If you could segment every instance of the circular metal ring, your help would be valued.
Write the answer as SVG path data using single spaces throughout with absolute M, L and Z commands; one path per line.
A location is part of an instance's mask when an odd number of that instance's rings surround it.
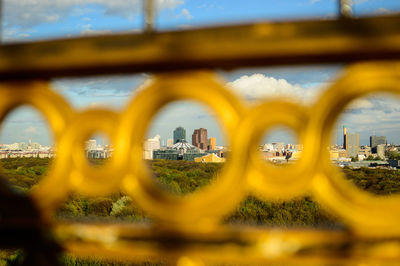
M 76 115 L 65 131 L 60 142 L 60 150 L 63 150 L 59 154 L 55 164 L 60 163 L 60 176 L 64 174 L 64 178 L 69 179 L 72 189 L 76 192 L 91 196 L 104 195 L 108 194 L 115 190 L 120 184 L 120 175 L 117 168 L 114 165 L 115 159 L 111 156 L 106 163 L 98 167 L 91 165 L 85 155 L 84 150 L 84 143 L 93 133 L 102 132 L 109 136 L 112 143 L 114 142 L 114 131 L 118 124 L 118 116 L 114 112 L 103 109 L 89 109 Z
M 202 229 L 209 228 L 205 225 L 214 224 L 223 215 L 237 206 L 244 194 L 244 178 L 240 174 L 243 161 L 236 156 L 235 148 L 238 144 L 233 141 L 237 127 L 244 111 L 240 100 L 216 81 L 213 73 L 205 72 L 190 72 L 186 73 L 171 73 L 159 75 L 150 86 L 139 93 L 129 106 L 122 116 L 117 138 L 116 149 L 114 154 L 115 160 L 131 166 L 131 173 L 124 178 L 123 185 L 128 194 L 132 196 L 141 207 L 151 215 L 165 222 L 179 223 L 181 229 L 202 224 Z M 232 145 L 232 152 L 217 179 L 209 186 L 199 191 L 181 198 L 169 194 L 159 188 L 152 177 L 142 157 L 142 146 L 145 135 L 150 123 L 158 111 L 167 104 L 179 100 L 193 100 L 205 104 L 214 110 L 222 123 L 229 140 Z
M 314 166 L 318 171 L 313 180 L 313 191 L 318 200 L 337 214 L 358 233 L 365 235 L 381 236 L 392 235 L 400 235 L 400 230 L 398 226 L 400 222 L 400 195 L 382 196 L 376 196 L 357 188 L 346 180 L 342 172 L 331 164 L 328 153 L 326 148 L 330 145 L 333 127 L 345 107 L 353 100 L 372 93 L 388 92 L 400 95 L 400 63 L 361 63 L 356 65 L 349 67 L 345 75 L 330 87 L 322 96 L 313 108 L 307 132 L 308 140 L 305 144 L 312 142 L 318 144 L 313 146 L 315 154 L 321 154 L 319 158 L 315 156 Z
M 250 191 L 263 199 L 269 199 L 273 198 L 285 199 L 294 197 L 303 194 L 308 188 L 311 182 L 310 166 L 310 162 L 302 157 L 294 164 L 283 167 L 277 167 L 265 162 L 257 152 L 255 152 L 264 133 L 279 125 L 285 125 L 294 131 L 299 137 L 300 143 L 303 143 L 304 133 L 305 127 L 307 123 L 308 110 L 304 107 L 288 100 L 278 99 L 265 102 L 249 111 L 241 123 L 235 137 L 242 139 L 245 145 L 248 154 L 251 158 L 252 164 L 246 164 L 250 167 L 246 170 Z
M 26 104 L 30 105 L 42 113 L 49 123 L 56 147 L 62 135 L 73 114 L 72 110 L 66 101 L 59 95 L 50 89 L 48 82 L 40 81 L 33 81 L 31 82 L 24 82 L 4 83 L 0 84 L 0 116 L 2 121 L 8 113 L 17 107 Z M 56 202 L 58 202 L 64 198 L 66 194 L 66 187 L 61 184 L 57 184 L 58 176 L 54 174 L 58 170 L 52 165 L 48 170 L 46 176 L 32 191 L 32 198 L 36 201 L 38 206 L 45 212 Z

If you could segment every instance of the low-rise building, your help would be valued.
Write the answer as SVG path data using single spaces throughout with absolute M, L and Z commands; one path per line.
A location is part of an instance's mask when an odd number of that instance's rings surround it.
M 194 158 L 195 163 L 196 162 L 207 163 L 220 163 L 225 162 L 225 158 L 222 158 L 218 156 L 213 153 L 211 153 L 206 155 L 205 155 L 201 157 Z
M 201 157 L 208 154 L 207 153 L 202 151 L 198 148 L 190 144 L 184 140 L 180 140 L 170 148 L 155 150 L 153 152 L 153 159 L 179 160 L 195 161 L 194 160 L 195 158 L 200 157 Z
M 390 167 L 400 168 L 400 160 L 388 160 L 388 163 Z

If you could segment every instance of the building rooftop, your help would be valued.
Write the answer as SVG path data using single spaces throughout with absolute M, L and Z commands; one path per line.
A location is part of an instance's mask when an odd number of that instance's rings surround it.
M 179 150 L 183 149 L 186 150 L 197 150 L 199 149 L 186 141 L 187 140 L 182 139 L 184 140 L 180 140 L 171 147 L 171 149 Z

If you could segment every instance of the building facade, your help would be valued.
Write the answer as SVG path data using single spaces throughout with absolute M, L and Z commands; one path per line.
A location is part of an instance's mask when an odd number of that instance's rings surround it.
M 192 135 L 192 145 L 199 148 L 203 150 L 207 150 L 208 148 L 208 142 L 207 133 L 207 129 L 201 128 L 195 130 L 194 131 Z
M 344 148 L 347 152 L 348 157 L 356 157 L 358 156 L 359 148 L 360 148 L 359 143 L 359 133 L 349 133 L 346 126 L 344 126 L 343 129 L 343 150 Z
M 385 158 L 385 154 L 386 144 L 379 144 L 376 146 L 377 156 L 380 157 L 382 159 L 383 159 Z
M 347 148 L 348 156 L 351 157 L 357 157 L 359 149 L 359 133 L 350 133 L 346 136 L 348 136 L 347 141 Z
M 208 146 L 208 150 L 215 150 L 216 148 L 216 139 L 215 137 L 211 137 L 210 139 L 209 137 Z
M 180 140 L 182 141 L 179 141 L 171 147 L 170 148 L 155 150 L 153 152 L 153 159 L 179 160 L 195 161 L 194 160 L 195 158 L 200 157 L 201 157 L 208 154 L 204 152 L 203 152 L 196 147 L 188 143 L 184 140 Z
M 180 126 L 176 128 L 173 132 L 173 136 L 174 144 L 182 140 L 186 140 L 186 130 L 182 127 Z
M 377 153 L 377 146 L 383 144 L 387 144 L 386 136 L 377 136 L 373 135 L 375 136 L 370 136 L 370 146 L 373 153 Z
M 145 141 L 144 142 L 144 153 L 143 155 L 144 159 L 150 160 L 153 159 L 153 150 L 157 150 L 160 149 L 160 136 L 158 135 L 157 134 L 154 138 L 148 139 Z
M 273 150 L 277 151 L 281 151 L 285 149 L 285 143 L 283 142 L 273 142 L 273 144 L 272 142 Z
M 96 150 L 97 146 L 97 141 L 95 139 L 91 139 L 85 142 L 85 150 Z
M 167 147 L 172 147 L 174 144 L 174 140 L 172 139 L 168 139 L 167 142 Z

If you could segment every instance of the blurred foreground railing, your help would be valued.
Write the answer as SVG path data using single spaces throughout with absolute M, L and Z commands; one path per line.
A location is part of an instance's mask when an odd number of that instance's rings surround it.
M 29 104 L 41 111 L 48 121 L 54 135 L 58 153 L 49 172 L 28 197 L 18 196 L 4 186 L 1 191 L 0 244 L 3 248 L 24 248 L 27 253 L 27 264 L 55 264 L 54 258 L 62 249 L 83 257 L 91 256 L 132 261 L 154 260 L 181 265 L 248 263 L 252 264 L 281 263 L 312 265 L 397 264 L 400 258 L 400 196 L 381 197 L 373 196 L 350 185 L 339 171 L 331 165 L 325 146 L 329 145 L 335 121 L 350 101 L 373 92 L 400 93 L 400 41 L 400 16 L 370 18 L 252 24 L 159 33 L 128 34 L 2 45 L 0 50 L 0 115 L 2 119 L 12 110 L 22 104 Z M 142 160 L 142 141 L 153 118 L 164 105 L 182 99 L 197 101 L 213 108 L 226 132 L 232 151 L 218 179 L 205 189 L 183 198 L 174 197 L 158 188 Z M 310 108 L 286 99 L 270 100 L 251 108 L 225 87 L 225 83 L 212 72 L 216 69 L 231 69 L 248 66 L 313 64 L 350 63 L 337 80 Z M 347 229 L 298 231 L 281 229 L 246 228 L 221 225 L 221 220 L 249 194 L 268 200 L 288 199 L 302 195 L 310 195 L 341 219 Z M 50 88 L 48 78 L 140 72 L 144 71 L 157 73 L 153 82 L 139 92 L 121 114 L 104 109 L 74 110 L 64 99 Z M 120 190 L 131 196 L 138 205 L 154 219 L 154 223 L 146 225 L 61 224 L 52 218 L 55 211 L 72 192 L 90 196 L 105 195 Z M 278 169 L 264 164 L 252 153 L 264 133 L 276 125 L 285 125 L 294 130 L 304 145 L 302 157 L 295 165 Z M 108 135 L 115 148 L 115 153 L 108 163 L 99 168 L 92 167 L 84 157 L 83 143 L 92 134 L 100 131 Z

